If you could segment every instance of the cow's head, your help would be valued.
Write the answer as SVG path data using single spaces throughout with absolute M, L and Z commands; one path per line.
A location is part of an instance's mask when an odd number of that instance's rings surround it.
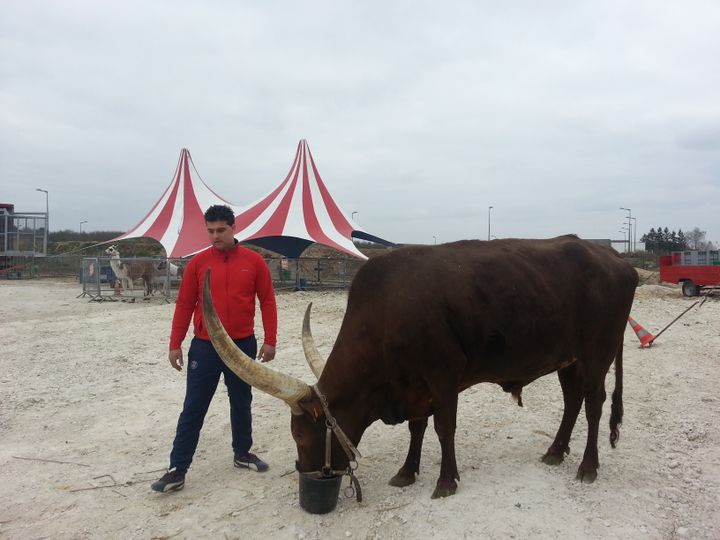
M 237 375 L 250 385 L 278 398 L 286 402 L 292 411 L 291 426 L 292 435 L 296 443 L 298 455 L 297 468 L 300 472 L 320 471 L 325 464 L 327 428 L 327 419 L 318 392 L 301 380 L 274 370 L 254 361 L 238 348 L 223 327 L 213 306 L 210 288 L 210 271 L 208 270 L 205 277 L 203 289 L 203 305 L 204 321 L 214 347 L 225 364 Z M 314 345 L 309 329 L 310 305 L 306 312 L 303 328 L 303 345 L 308 362 L 317 377 L 322 371 L 324 363 Z M 344 470 L 348 465 L 349 459 L 338 442 L 337 438 L 334 434 L 331 438 L 331 468 L 335 470 Z
M 291 432 L 297 448 L 297 457 L 296 468 L 301 473 L 320 471 L 325 467 L 325 446 L 327 442 L 327 431 L 326 418 L 317 396 L 313 395 L 313 399 L 299 403 L 303 414 L 292 414 L 291 421 Z M 337 439 L 334 435 L 330 437 L 331 451 L 331 470 L 344 470 L 347 466 L 348 460 L 338 443 Z

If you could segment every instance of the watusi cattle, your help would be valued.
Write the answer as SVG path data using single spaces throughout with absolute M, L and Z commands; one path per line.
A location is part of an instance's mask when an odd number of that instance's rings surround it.
M 594 482 L 599 464 L 597 444 L 599 425 L 606 394 L 604 383 L 611 364 L 616 363 L 610 422 L 610 443 L 615 447 L 622 418 L 622 352 L 624 331 L 638 281 L 637 272 L 612 250 L 570 235 L 544 240 L 463 241 L 434 246 L 404 247 L 368 260 L 358 271 L 349 290 L 346 313 L 333 348 L 325 364 L 313 343 L 307 310 L 302 332 L 306 358 L 319 381 L 313 386 L 249 360 L 229 339 L 213 310 L 207 275 L 203 302 L 205 319 L 212 342 L 227 365 L 248 383 L 285 401 L 292 408 L 291 429 L 298 451 L 297 470 L 303 472 L 326 470 L 326 410 L 355 447 L 368 426 L 379 419 L 388 424 L 409 422 L 410 442 L 406 460 L 389 484 L 402 487 L 413 483 L 419 471 L 422 442 L 430 414 L 442 451 L 440 473 L 432 498 L 455 494 L 459 477 L 454 446 L 458 393 L 480 382 L 496 383 L 520 400 L 522 388 L 539 377 L 558 371 L 564 402 L 564 412 L 557 434 L 541 460 L 548 464 L 560 464 L 568 451 L 571 434 L 584 401 L 588 428 L 587 443 L 576 477 L 583 482 Z M 334 435 L 331 445 L 331 468 L 334 472 L 346 469 L 355 455 Z

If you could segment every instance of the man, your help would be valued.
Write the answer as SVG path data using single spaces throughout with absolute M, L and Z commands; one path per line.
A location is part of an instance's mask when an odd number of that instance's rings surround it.
M 235 375 L 221 360 L 210 342 L 204 322 L 202 308 L 202 286 L 207 268 L 211 270 L 211 289 L 213 301 L 221 321 L 236 344 L 251 358 L 256 358 L 257 344 L 254 334 L 255 296 L 259 298 L 264 332 L 264 342 L 257 357 L 263 362 L 271 361 L 275 355 L 277 324 L 276 302 L 269 269 L 261 255 L 238 245 L 234 237 L 234 214 L 227 206 L 216 205 L 210 207 L 204 215 L 211 247 L 193 256 L 184 272 L 173 318 L 169 349 L 169 360 L 172 367 L 181 372 L 183 364 L 181 345 L 193 317 L 194 334 L 188 354 L 186 394 L 173 445 L 168 472 L 150 486 L 157 492 L 177 491 L 184 487 L 186 473 L 190 466 L 198 443 L 201 427 L 222 373 L 228 390 L 234 460 L 234 466 L 265 472 L 269 467 L 263 460 L 249 452 L 252 445 L 251 407 L 251 387 Z

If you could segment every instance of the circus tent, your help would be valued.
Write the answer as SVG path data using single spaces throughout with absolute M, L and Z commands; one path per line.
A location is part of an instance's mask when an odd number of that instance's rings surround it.
M 147 215 L 136 225 L 126 233 L 112 240 L 113 241 L 134 238 L 147 237 L 155 239 L 162 244 L 168 257 L 185 257 L 210 246 L 204 220 L 204 211 L 211 205 L 219 204 L 232 205 L 213 191 L 204 183 L 198 174 L 188 150 L 182 149 L 176 170 L 171 183 Z
M 366 258 L 354 245 L 352 237 L 390 246 L 394 244 L 366 232 L 351 220 L 340 208 L 333 198 L 319 173 L 306 140 L 302 139 L 298 144 L 296 155 L 289 172 L 283 182 L 267 195 L 256 202 L 240 208 L 234 208 L 236 215 L 236 239 L 265 248 L 295 259 L 314 242 L 325 245 L 362 259 Z
M 288 174 L 282 183 L 266 196 L 246 206 L 233 205 L 209 188 L 199 176 L 188 150 L 182 149 L 173 179 L 161 197 L 146 216 L 129 231 L 111 241 L 143 237 L 153 238 L 163 245 L 169 258 L 186 257 L 210 246 L 205 228 L 204 212 L 210 205 L 221 204 L 230 206 L 236 214 L 236 239 L 270 250 L 290 258 L 296 258 L 313 243 L 322 244 L 359 258 L 366 258 L 354 245 L 352 237 L 391 246 L 395 245 L 366 232 L 354 223 L 337 205 L 320 176 L 306 141 L 300 140 L 295 158 Z

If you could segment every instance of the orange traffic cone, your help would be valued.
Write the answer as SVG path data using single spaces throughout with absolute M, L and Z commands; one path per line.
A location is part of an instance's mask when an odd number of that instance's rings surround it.
M 646 347 L 650 347 L 655 339 L 655 337 L 631 317 L 629 315 L 628 321 L 640 341 L 640 348 Z

